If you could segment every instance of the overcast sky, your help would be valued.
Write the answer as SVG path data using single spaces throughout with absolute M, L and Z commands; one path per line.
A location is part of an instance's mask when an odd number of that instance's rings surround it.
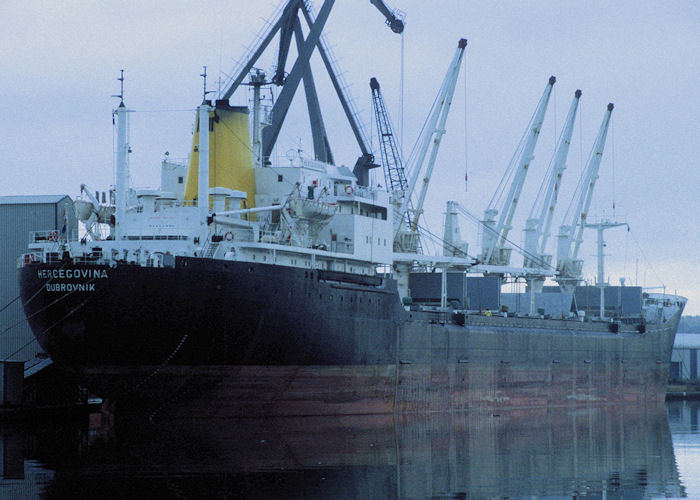
M 406 154 L 412 148 L 461 36 L 470 41 L 429 193 L 428 224 L 439 233 L 445 200 L 455 200 L 480 217 L 492 196 L 551 74 L 558 77 L 510 238 L 518 242 L 575 90 L 582 89 L 581 105 L 554 225 L 558 227 L 609 102 L 616 106 L 590 214 L 628 222 L 632 230 L 613 229 L 606 232 L 607 274 L 614 285 L 624 276 L 629 284 L 661 286 L 690 298 L 687 313 L 700 315 L 700 242 L 695 219 L 700 212 L 700 144 L 697 121 L 700 104 L 700 3 L 688 1 L 660 2 L 616 1 L 538 1 L 386 0 L 389 7 L 405 11 L 403 139 Z M 0 150 L 3 179 L 0 194 L 68 194 L 75 198 L 82 182 L 103 191 L 113 182 L 113 132 L 110 112 L 117 103 L 119 69 L 126 69 L 126 106 L 143 112 L 132 115 L 132 177 L 136 186 L 159 186 L 159 164 L 165 150 L 173 157 L 186 157 L 190 143 L 194 109 L 201 100 L 201 69 L 207 64 L 212 89 L 234 66 L 278 2 L 221 1 L 199 2 L 49 2 L 9 0 L 0 3 Z M 395 126 L 399 125 L 399 98 L 402 37 L 391 32 L 369 0 L 337 0 L 327 24 L 326 34 L 368 129 L 372 117 L 368 79 L 378 77 Z M 336 161 L 351 166 L 359 153 L 316 56 L 312 62 Z M 313 154 L 302 99 L 294 104 L 278 144 L 280 155 L 297 146 Z M 588 278 L 595 276 L 595 232 L 587 232 L 581 253 Z M 462 233 L 469 238 L 471 255 L 479 252 L 475 225 L 463 220 Z M 271 52 L 258 66 L 270 71 L 274 63 Z M 244 104 L 249 97 L 244 91 L 233 97 L 233 104 Z M 470 175 L 465 193 L 464 170 Z

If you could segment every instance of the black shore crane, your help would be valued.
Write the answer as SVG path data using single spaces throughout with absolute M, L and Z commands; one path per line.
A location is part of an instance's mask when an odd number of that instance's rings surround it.
M 281 128 L 299 84 L 303 79 L 313 139 L 315 159 L 333 163 L 333 159 L 313 81 L 313 77 L 309 63 L 312 53 L 317 50 L 324 64 L 361 152 L 353 171 L 360 185 L 369 185 L 369 170 L 378 166 L 374 161 L 374 157 L 369 148 L 367 140 L 339 78 L 326 48 L 321 38 L 321 33 L 335 0 L 325 0 L 316 16 L 312 14 L 309 3 L 305 0 L 289 0 L 283 9 L 281 15 L 262 38 L 260 43 L 250 54 L 246 61 L 229 81 L 220 96 L 221 99 L 229 99 L 241 84 L 275 36 L 279 31 L 280 39 L 276 70 L 271 82 L 282 87 L 271 112 L 272 123 L 263 129 L 262 138 L 262 156 L 265 160 L 270 156 L 278 138 Z M 382 0 L 369 0 L 385 16 L 387 25 L 396 33 L 401 33 L 405 27 L 400 12 L 388 9 Z M 298 55 L 290 72 L 286 73 L 285 68 L 292 36 L 296 38 Z M 306 38 L 303 37 L 301 19 L 304 19 L 309 28 Z

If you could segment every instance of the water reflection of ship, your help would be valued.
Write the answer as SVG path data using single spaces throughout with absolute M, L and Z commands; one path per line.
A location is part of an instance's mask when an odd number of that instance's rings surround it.
M 72 460 L 66 457 L 65 441 L 60 442 L 61 452 L 47 452 L 51 442 L 35 440 L 34 454 L 56 472 L 49 497 L 77 491 L 84 496 L 100 496 L 107 479 L 111 490 L 118 493 L 139 492 L 218 494 L 228 492 L 245 497 L 278 496 L 298 498 L 338 497 L 379 498 L 448 496 L 491 497 L 531 495 L 612 495 L 616 497 L 685 496 L 677 471 L 665 405 L 647 407 L 613 407 L 568 411 L 512 411 L 495 414 L 452 413 L 392 416 L 388 415 L 265 419 L 211 419 L 166 421 L 146 427 L 142 423 L 133 427 L 118 421 L 116 428 L 94 433 Z M 45 431 L 40 439 L 50 439 Z

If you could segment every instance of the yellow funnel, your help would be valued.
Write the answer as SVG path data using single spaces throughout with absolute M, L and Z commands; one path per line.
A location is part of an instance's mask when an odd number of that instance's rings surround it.
M 210 144 L 209 187 L 222 187 L 247 192 L 247 203 L 245 209 L 254 207 L 255 184 L 254 169 L 252 156 L 248 113 L 248 107 L 231 107 L 227 100 L 216 100 L 215 109 L 210 118 Z M 199 130 L 199 110 L 195 119 L 195 129 L 189 159 L 188 170 L 184 194 L 184 201 L 196 200 L 198 194 Z M 240 207 L 229 207 L 234 210 Z

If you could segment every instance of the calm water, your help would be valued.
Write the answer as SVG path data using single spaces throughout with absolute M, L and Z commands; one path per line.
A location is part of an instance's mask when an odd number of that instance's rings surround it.
M 2 444 L 0 498 L 398 498 L 502 498 L 629 498 L 700 497 L 700 402 L 676 402 L 656 407 L 591 409 L 573 411 L 507 412 L 486 415 L 372 416 L 367 417 L 168 421 L 125 423 L 97 414 L 84 423 L 0 426 Z

